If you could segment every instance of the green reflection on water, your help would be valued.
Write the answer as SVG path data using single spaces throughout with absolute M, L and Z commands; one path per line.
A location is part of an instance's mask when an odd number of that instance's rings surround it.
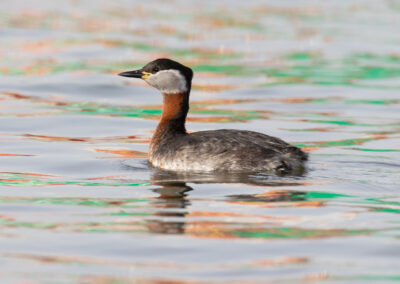
M 232 234 L 239 237 L 254 238 L 277 238 L 282 239 L 291 238 L 315 238 L 336 236 L 345 235 L 356 235 L 369 234 L 374 232 L 374 230 L 350 230 L 338 229 L 326 230 L 310 229 L 288 228 L 275 228 L 271 229 L 267 229 L 258 231 L 228 231 Z
M 190 231 L 184 233 L 196 236 L 219 237 L 228 237 L 266 239 L 280 239 L 323 238 L 337 236 L 370 234 L 378 230 L 366 230 L 322 229 L 305 229 L 285 227 L 273 228 L 259 228 L 253 226 L 248 228 L 229 229 L 230 226 L 237 226 L 242 224 L 235 224 L 229 223 L 225 224 L 221 223 L 210 231 L 208 226 L 202 227 L 202 222 L 196 222 L 197 230 L 192 232 Z M 59 223 L 24 222 L 9 218 L 0 217 L 0 225 L 5 226 L 30 228 L 41 229 L 56 229 L 89 232 L 152 232 L 146 227 L 154 221 L 144 222 L 146 221 L 137 221 L 121 222 L 117 221 L 111 222 L 96 222 L 74 223 L 69 224 Z M 160 231 L 155 231 L 155 233 L 160 233 Z M 170 224 L 175 225 L 172 221 Z
M 375 281 L 393 281 L 397 282 L 400 281 L 400 275 L 357 275 L 355 276 L 351 276 L 345 277 L 347 276 L 340 277 L 342 276 L 334 277 L 333 276 L 333 280 L 350 280 L 348 281 L 355 280 Z
M 146 109 L 138 107 L 131 106 L 125 107 L 127 106 L 115 106 L 94 104 L 84 103 L 70 103 L 72 104 L 67 104 L 60 106 L 56 106 L 59 108 L 67 111 L 74 112 L 82 114 L 100 114 L 121 116 L 149 118 L 154 117 L 154 115 L 161 115 L 162 109 Z
M 330 199 L 346 197 L 355 197 L 350 195 L 341 194 L 326 192 L 317 192 L 309 191 L 311 192 L 306 192 L 306 194 L 304 197 L 307 199 Z
M 27 203 L 49 204 L 72 205 L 88 206 L 107 207 L 113 206 L 124 207 L 133 207 L 127 204 L 136 203 L 149 202 L 149 199 L 114 199 L 109 200 L 103 199 L 95 199 L 73 198 L 33 198 L 31 199 L 24 199 L 20 201 Z M 0 199 L 0 202 L 4 201 Z M 16 200 L 12 200 L 13 203 Z
M 228 220 L 215 222 L 198 220 L 186 214 L 175 213 L 170 209 L 182 207 L 164 207 L 163 204 L 169 205 L 169 199 L 151 198 L 138 198 L 116 199 L 105 198 L 101 199 L 83 198 L 38 198 L 2 197 L 0 202 L 12 204 L 18 203 L 64 205 L 112 208 L 129 208 L 133 209 L 142 208 L 142 211 L 130 211 L 120 210 L 116 212 L 106 212 L 102 215 L 128 218 L 108 222 L 62 223 L 24 222 L 8 217 L 0 216 L 0 225 L 5 226 L 44 229 L 69 230 L 87 232 L 113 232 L 172 233 L 188 234 L 200 237 L 223 238 L 285 239 L 323 238 L 381 233 L 388 231 L 384 229 L 377 230 L 363 229 L 350 230 L 346 229 L 306 229 L 287 226 L 266 228 L 264 223 L 258 224 L 243 222 L 239 223 Z M 318 191 L 320 192 L 281 191 L 276 200 L 272 196 L 255 194 L 252 199 L 257 199 L 259 203 L 281 203 L 284 207 L 286 202 L 290 201 L 301 208 L 303 202 L 312 201 L 321 201 L 335 199 L 343 205 L 348 204 L 353 208 L 360 205 L 374 212 L 393 213 L 399 213 L 400 209 L 393 209 L 393 206 L 400 206 L 400 202 L 385 201 L 375 198 L 363 198 L 350 195 Z M 147 220 L 129 219 L 136 216 L 141 217 L 152 216 L 157 219 Z M 250 200 L 252 195 L 246 196 L 236 196 L 235 200 Z M 285 193 L 289 195 L 289 199 L 281 197 Z M 189 226 L 188 230 L 183 230 L 185 224 Z M 207 216 L 212 212 L 203 211 Z M 180 227 L 182 230 L 171 230 Z M 394 228 L 390 228 L 391 231 L 398 230 Z M 158 229 L 163 227 L 165 230 Z M 325 206 L 322 202 L 321 206 Z M 383 206 L 391 206 L 386 208 Z
M 353 150 L 369 152 L 400 152 L 400 150 L 396 149 L 377 149 L 361 148 L 350 148 Z
M 98 182 L 76 181 L 67 181 L 59 180 L 61 181 L 50 180 L 45 178 L 41 179 L 37 178 L 34 178 L 28 174 L 18 173 L 0 173 L 0 185 L 9 186 L 46 186 L 65 185 L 69 185 L 92 186 L 127 186 L 131 187 L 132 186 L 146 186 L 151 184 L 148 182 L 124 183 L 114 182 Z
M 67 104 L 55 107 L 73 113 L 93 115 L 106 115 L 126 117 L 138 117 L 148 119 L 156 119 L 161 115 L 162 111 L 161 107 L 155 106 L 150 107 L 116 106 L 82 103 L 83 104 L 75 103 Z M 195 106 L 190 110 L 190 114 L 226 116 L 224 120 L 219 120 L 216 118 L 211 118 L 212 122 L 221 123 L 242 120 L 265 119 L 265 113 L 259 111 L 247 110 L 210 109 L 200 109 Z
M 395 213 L 400 213 L 400 209 L 388 208 L 373 208 L 372 211 L 377 212 Z
M 190 65 L 195 72 L 215 73 L 236 76 L 245 76 L 266 75 L 277 79 L 279 83 L 306 83 L 328 85 L 353 85 L 369 87 L 367 84 L 363 85 L 359 80 L 376 80 L 400 77 L 400 59 L 395 56 L 383 56 L 371 54 L 352 54 L 333 59 L 326 58 L 320 53 L 291 53 L 282 55 L 278 58 L 285 63 L 277 66 L 253 66 L 234 64 L 226 64 L 226 59 L 244 58 L 245 54 L 233 53 L 222 53 L 217 50 L 197 49 L 185 49 L 162 47 L 147 44 L 118 41 L 100 41 L 96 39 L 95 43 L 127 48 L 147 52 L 164 52 L 182 59 L 193 58 L 201 59 L 202 63 Z M 109 72 L 142 66 L 147 62 L 97 62 L 85 61 L 55 62 L 51 61 L 47 62 L 40 61 L 32 64 L 32 68 L 27 71 L 11 64 L 5 68 L 0 69 L 1 73 L 5 75 L 23 75 L 41 73 L 54 73 L 80 71 Z
M 400 102 L 400 100 L 394 99 L 389 99 L 385 100 L 383 99 L 379 100 L 376 99 L 372 100 L 344 100 L 345 103 L 354 104 L 369 104 L 384 105 L 399 104 Z
M 0 180 L 0 185 L 9 186 L 46 186 L 65 185 L 69 185 L 92 186 L 143 186 L 150 185 L 150 183 L 148 182 L 132 183 L 108 183 L 92 182 L 70 181 L 61 181 L 57 182 L 38 180 Z
M 19 227 L 31 228 L 44 229 L 50 229 L 54 227 L 55 227 L 55 225 L 51 223 L 39 223 L 27 222 L 23 222 L 12 220 L 7 219 L 0 217 L 0 225 L 6 226 Z
M 301 147 L 325 147 L 344 146 L 350 146 L 357 145 L 364 142 L 373 141 L 377 139 L 375 138 L 360 138 L 356 139 L 349 139 L 334 141 L 325 141 L 312 143 L 296 144 L 296 146 Z

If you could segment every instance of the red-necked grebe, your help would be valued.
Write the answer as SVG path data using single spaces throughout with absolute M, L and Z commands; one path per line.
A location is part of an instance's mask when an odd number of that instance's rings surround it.
M 189 107 L 189 97 L 193 72 L 190 68 L 169 59 L 156 59 L 139 70 L 123 72 L 118 75 L 127 77 L 140 78 L 161 92 L 163 96 L 163 107 L 161 119 L 151 140 L 149 151 L 149 161 L 152 166 L 166 170 L 190 172 L 216 172 L 220 171 L 237 172 L 267 172 L 279 174 L 298 174 L 304 170 L 304 163 L 307 159 L 307 154 L 300 149 L 287 143 L 280 139 L 256 132 L 251 131 L 227 129 L 193 132 L 195 133 L 186 133 L 185 122 Z

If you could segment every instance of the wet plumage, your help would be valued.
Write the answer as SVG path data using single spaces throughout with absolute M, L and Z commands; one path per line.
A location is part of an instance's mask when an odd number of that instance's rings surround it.
M 257 172 L 262 171 L 275 172 L 279 174 L 301 172 L 302 170 L 301 163 L 307 159 L 307 155 L 298 148 L 291 145 L 279 139 L 259 133 L 250 131 L 226 129 L 221 130 L 207 131 L 202 131 L 189 134 L 177 134 L 165 137 L 152 154 L 151 161 L 154 166 L 170 170 L 193 171 L 217 171 L 250 172 Z

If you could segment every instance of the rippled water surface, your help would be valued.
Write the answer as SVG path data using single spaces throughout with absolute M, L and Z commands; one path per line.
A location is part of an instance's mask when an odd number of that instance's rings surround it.
M 396 1 L 203 1 L 30 1 L 2 0 L 0 12 L 0 228 L 0 283 L 7 283 L 390 283 L 400 281 L 400 38 L 400 3 Z M 224 128 L 248 129 L 280 137 L 310 152 L 308 171 L 303 177 L 276 177 L 262 173 L 251 175 L 180 175 L 149 169 L 146 160 L 148 144 L 161 113 L 161 96 L 142 82 L 116 76 L 118 72 L 134 69 L 158 57 L 169 57 L 193 67 L 195 75 L 187 128 L 193 131 Z

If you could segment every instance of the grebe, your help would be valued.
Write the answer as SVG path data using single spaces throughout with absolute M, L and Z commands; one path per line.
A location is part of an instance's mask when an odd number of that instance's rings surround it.
M 152 61 L 139 70 L 123 72 L 118 75 L 143 79 L 150 85 L 161 91 L 163 98 L 163 107 L 161 119 L 151 140 L 149 151 L 149 161 L 152 166 L 165 170 L 193 172 L 268 172 L 280 175 L 291 174 L 301 174 L 304 170 L 304 163 L 307 159 L 307 154 L 300 149 L 287 143 L 280 139 L 256 132 L 241 130 L 226 129 L 186 133 L 185 122 L 189 107 L 189 97 L 193 72 L 190 68 L 172 60 L 163 58 Z

